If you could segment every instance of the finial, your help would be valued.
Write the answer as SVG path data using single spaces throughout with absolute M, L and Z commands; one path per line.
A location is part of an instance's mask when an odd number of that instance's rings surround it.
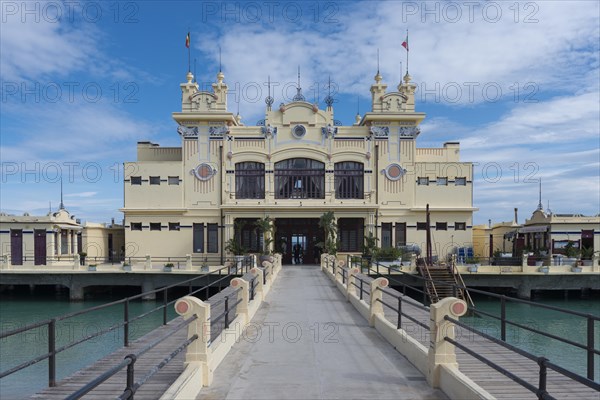
M 187 83 L 190 84 L 191 84 L 194 78 L 194 75 L 190 72 L 192 71 L 188 71 L 187 76 L 186 74 Z
M 407 71 L 404 77 L 404 81 L 407 85 L 411 80 L 412 79 L 411 77 L 408 72 L 409 71 Z
M 61 176 L 60 183 L 60 203 L 59 208 L 60 210 L 64 210 L 65 209 L 63 201 L 63 183 L 62 178 Z
M 377 75 L 379 75 L 380 71 L 380 64 L 379 51 L 379 47 L 377 50 Z
M 297 90 L 297 94 L 293 97 L 293 101 L 305 101 L 305 97 L 302 94 L 302 90 L 300 86 L 300 66 L 298 66 L 298 77 Z
M 357 96 L 357 116 L 360 116 L 360 96 Z
M 334 100 L 332 96 L 331 95 L 331 80 L 329 75 L 328 82 L 328 94 L 325 99 L 325 102 L 328 107 L 332 107 Z
M 222 84 L 224 79 L 224 75 L 222 71 L 219 71 L 217 75 L 217 82 L 220 84 Z
M 271 107 L 274 102 L 274 98 L 272 96 L 271 98 L 270 87 L 270 74 L 268 77 L 268 95 L 265 100 L 266 105 L 267 103 L 268 110 L 271 110 Z

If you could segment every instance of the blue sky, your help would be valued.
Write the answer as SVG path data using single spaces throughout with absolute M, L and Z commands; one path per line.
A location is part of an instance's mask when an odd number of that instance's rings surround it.
M 553 212 L 594 215 L 600 212 L 600 133 L 599 5 L 596 1 L 488 2 L 347 2 L 193 2 L 189 1 L 43 2 L 1 1 L 0 62 L 1 88 L 0 157 L 2 165 L 0 204 L 1 212 L 41 214 L 59 205 L 59 179 L 63 177 L 66 207 L 80 218 L 91 221 L 120 220 L 123 201 L 122 162 L 135 160 L 136 141 L 149 140 L 165 145 L 178 145 L 179 139 L 171 112 L 180 110 L 180 83 L 184 81 L 188 60 L 184 37 L 190 29 L 198 82 L 213 83 L 219 64 L 219 45 L 222 50 L 222 67 L 231 91 L 229 109 L 235 113 L 238 101 L 244 124 L 252 125 L 263 118 L 267 74 L 275 85 L 275 105 L 290 99 L 299 64 L 302 71 L 302 86 L 307 100 L 323 102 L 329 75 L 336 86 L 335 118 L 351 125 L 358 107 L 361 114 L 369 110 L 371 84 L 377 68 L 377 47 L 380 51 L 380 69 L 389 91 L 398 85 L 401 61 L 406 69 L 406 53 L 401 44 L 410 29 L 410 73 L 418 87 L 416 109 L 427 113 L 418 142 L 419 147 L 441 147 L 445 141 L 461 141 L 461 160 L 475 162 L 475 223 L 511 220 L 513 207 L 519 207 L 521 220 L 530 216 L 538 202 L 538 180 L 542 178 L 544 207 L 549 200 Z

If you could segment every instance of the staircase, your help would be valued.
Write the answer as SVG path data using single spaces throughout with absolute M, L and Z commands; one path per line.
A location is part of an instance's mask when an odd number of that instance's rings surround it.
M 421 262 L 418 269 L 422 277 L 425 278 L 425 289 L 430 299 L 431 303 L 435 303 L 446 297 L 456 297 L 465 301 L 471 306 L 475 306 L 467 290 L 460 289 L 460 287 L 466 287 L 459 272 L 451 266 L 428 266 L 425 262 Z

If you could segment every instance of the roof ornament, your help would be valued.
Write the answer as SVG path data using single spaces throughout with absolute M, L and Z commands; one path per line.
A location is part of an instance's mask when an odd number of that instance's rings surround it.
M 328 94 L 325 99 L 325 102 L 328 107 L 332 107 L 334 100 L 332 96 L 331 95 L 331 80 L 329 75 L 328 84 Z
M 297 94 L 293 97 L 293 101 L 306 101 L 304 96 L 303 96 L 301 87 L 300 86 L 300 66 L 298 66 L 298 77 L 297 90 Z
M 272 104 L 274 103 L 274 99 L 271 95 L 270 88 L 270 74 L 268 77 L 268 95 L 265 100 L 265 103 L 267 104 L 267 108 L 270 112 Z

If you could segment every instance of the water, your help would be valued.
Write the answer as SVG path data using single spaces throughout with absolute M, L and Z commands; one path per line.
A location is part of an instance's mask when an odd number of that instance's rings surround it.
M 587 345 L 587 319 L 585 318 L 526 304 L 514 302 L 506 302 L 506 318 L 522 325 L 574 341 L 583 345 Z M 508 343 L 527 351 L 537 356 L 544 356 L 554 363 L 581 375 L 587 376 L 587 352 L 574 346 L 507 324 L 506 329 L 506 339 Z M 558 307 L 582 313 L 600 316 L 600 298 L 596 296 L 588 299 L 573 298 L 567 299 L 546 294 L 544 298 L 536 299 L 536 303 Z M 490 317 L 463 317 L 461 320 L 496 338 L 500 338 L 500 322 Z M 500 301 L 490 297 L 480 297 L 473 298 L 477 309 L 499 316 L 500 312 Z M 600 322 L 594 322 L 594 343 L 597 350 L 600 346 Z M 595 380 L 600 382 L 600 356 L 595 356 Z
M 34 295 L 27 293 L 4 293 L 0 295 L 0 331 L 5 332 L 21 326 L 119 299 L 126 295 L 105 295 L 81 302 L 70 303 L 65 292 L 42 292 L 37 290 Z M 587 322 L 582 318 L 523 304 L 507 302 L 507 318 L 537 329 L 565 337 L 582 344 L 586 343 Z M 536 355 L 542 355 L 562 366 L 580 374 L 586 375 L 586 355 L 585 351 L 521 329 L 507 326 L 507 341 Z M 123 345 L 122 328 L 76 346 L 57 355 L 57 381 L 117 349 Z M 118 305 L 56 323 L 57 347 L 106 328 L 123 320 L 123 305 Z M 0 371 L 4 371 L 34 357 L 47 353 L 47 330 L 45 326 L 20 335 L 0 340 Z M 49 363 L 45 360 L 0 380 L 0 396 L 1 400 L 21 398 L 34 394 L 47 386 Z M 600 316 L 600 301 L 598 297 L 584 300 L 547 297 L 536 302 Z M 130 325 L 130 340 L 134 340 L 153 329 L 162 323 L 162 309 Z M 500 337 L 499 322 L 487 317 L 483 318 L 468 317 L 462 319 L 496 337 Z M 159 306 L 161 301 L 139 301 L 130 303 L 130 318 Z M 499 315 L 500 307 L 498 300 L 480 297 L 475 299 L 478 309 Z M 600 348 L 600 323 L 595 323 L 595 346 Z M 600 356 L 595 357 L 595 379 L 600 381 Z M 174 317 L 174 311 L 169 306 L 169 318 Z
M 36 291 L 35 295 L 27 294 L 2 294 L 0 298 L 0 331 L 5 332 L 25 325 L 120 299 L 126 295 L 105 295 L 81 302 L 70 302 L 65 292 L 45 292 Z M 123 329 L 121 328 L 90 340 L 58 354 L 56 358 L 57 381 L 90 364 L 123 346 Z M 95 333 L 123 321 L 123 305 L 121 304 L 57 322 L 56 327 L 56 348 L 78 339 Z M 0 371 L 6 370 L 48 352 L 48 328 L 44 326 L 11 337 L 0 340 Z M 0 396 L 2 400 L 22 398 L 33 394 L 48 386 L 48 361 L 44 360 L 0 380 Z M 136 339 L 162 324 L 162 309 L 130 324 L 129 337 L 131 341 Z M 130 318 L 162 305 L 162 301 L 137 301 L 129 303 Z M 174 316 L 173 307 L 169 307 L 168 319 Z

